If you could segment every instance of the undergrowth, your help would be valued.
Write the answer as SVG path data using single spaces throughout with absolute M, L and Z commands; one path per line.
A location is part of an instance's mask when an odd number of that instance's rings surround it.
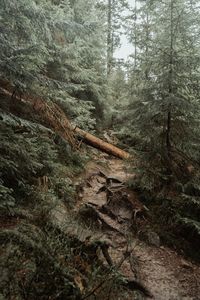
M 197 178 L 192 179 L 187 182 L 181 182 L 176 179 L 170 183 L 166 181 L 161 180 L 160 175 L 153 176 L 153 173 L 151 178 L 144 177 L 140 179 L 140 177 L 135 181 L 132 187 L 138 191 L 142 202 L 149 208 L 149 217 L 150 225 L 159 235 L 163 243 L 190 257 L 195 260 L 200 261 L 200 255 L 199 251 L 200 243 L 200 186 L 196 182 Z
M 73 177 L 83 169 L 83 161 L 78 154 L 73 152 L 69 144 L 63 140 L 53 132 L 40 124 L 17 117 L 8 112 L 0 111 L 0 131 L 1 135 L 0 154 L 0 213 L 1 217 L 0 226 L 0 242 L 1 246 L 0 257 L 0 299 L 79 299 L 81 294 L 80 289 L 74 279 L 76 268 L 66 262 L 65 258 L 71 251 L 72 240 L 67 235 L 56 233 L 56 223 L 50 227 L 53 219 L 53 213 L 58 205 L 64 205 L 67 211 L 73 204 L 75 200 L 75 191 L 72 181 Z
M 126 289 L 119 287 L 118 282 L 120 276 L 116 270 L 104 265 L 99 259 L 100 244 L 98 235 L 92 242 L 88 236 L 95 236 L 94 230 L 82 223 L 72 211 L 76 200 L 76 189 L 73 181 L 83 170 L 84 165 L 87 159 L 84 155 L 74 151 L 66 141 L 38 121 L 34 123 L 34 118 L 30 118 L 30 114 L 14 115 L 7 110 L 0 109 L 0 158 L 0 256 L 0 299 L 16 299 L 20 300 L 53 299 L 92 299 L 94 295 L 99 299 L 105 298 L 108 293 L 115 295 L 117 294 L 119 299 L 123 299 Z M 110 274 L 105 283 L 93 293 L 97 286 L 105 281 L 106 274 Z
M 130 172 L 135 174 L 134 180 L 131 179 L 128 183 L 130 187 L 138 192 L 141 202 L 145 204 L 149 209 L 148 216 L 148 221 L 146 226 L 158 233 L 163 243 L 171 247 L 197 261 L 200 261 L 200 254 L 199 250 L 200 244 L 200 180 L 199 159 L 197 155 L 194 159 L 180 151 L 173 149 L 170 158 L 155 145 L 153 149 L 149 149 L 144 147 L 140 149 L 140 145 L 137 141 L 136 146 L 137 150 L 133 158 L 129 163 L 131 165 Z

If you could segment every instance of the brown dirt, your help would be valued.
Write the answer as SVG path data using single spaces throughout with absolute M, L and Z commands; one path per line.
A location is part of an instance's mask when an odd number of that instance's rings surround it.
M 121 266 L 121 272 L 129 278 L 134 278 L 138 280 L 147 287 L 152 294 L 154 299 L 159 300 L 196 300 L 200 299 L 200 266 L 196 265 L 175 252 L 175 251 L 164 246 L 151 246 L 146 243 L 141 241 L 134 235 L 129 226 L 124 227 L 124 223 L 117 220 L 111 220 L 111 227 L 107 228 L 103 226 L 101 228 L 104 234 L 111 242 L 113 246 L 109 251 L 112 260 L 117 264 L 123 256 L 127 246 L 127 242 L 129 239 L 129 246 L 133 251 L 131 257 Z M 86 203 L 91 203 L 97 206 L 101 206 L 107 202 L 106 192 L 97 193 L 106 180 L 98 174 L 100 170 L 109 176 L 113 176 L 125 182 L 131 175 L 128 173 L 126 165 L 121 160 L 115 159 L 110 159 L 107 155 L 102 155 L 99 162 L 99 157 L 94 162 L 90 162 L 87 167 L 85 173 L 82 177 L 82 183 L 76 210 Z M 137 194 L 135 194 L 132 200 L 138 204 Z M 144 296 L 137 298 L 137 299 L 148 299 Z M 106 221 L 109 222 L 108 216 L 105 215 Z M 127 295 L 127 299 L 136 299 L 130 296 L 130 298 Z

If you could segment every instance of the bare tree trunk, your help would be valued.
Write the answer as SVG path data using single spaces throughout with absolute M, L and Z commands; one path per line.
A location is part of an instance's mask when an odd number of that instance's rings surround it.
M 149 29 L 149 13 L 147 10 L 146 15 L 146 40 L 145 44 L 146 42 L 145 49 L 145 59 L 146 63 L 145 68 L 145 77 L 146 81 L 149 81 L 149 62 L 148 64 L 149 56 L 149 38 L 150 34 Z
M 108 154 L 110 154 L 121 159 L 126 159 L 130 157 L 129 153 L 123 150 L 122 150 L 115 146 L 100 139 L 89 133 L 84 131 L 77 127 L 74 131 L 83 139 L 83 142 L 91 146 L 104 152 Z
M 135 34 L 134 49 L 134 66 L 136 70 L 137 64 L 137 0 L 135 0 L 135 18 L 134 22 L 135 30 Z
M 171 0 L 170 13 L 170 53 L 170 60 L 169 81 L 169 96 L 172 96 L 173 92 L 173 54 L 174 56 L 173 49 L 173 41 L 174 43 L 173 36 L 173 12 L 174 8 L 173 1 L 175 0 Z M 172 116 L 171 107 L 171 103 L 169 103 L 167 117 L 167 121 L 166 140 L 166 145 L 168 156 L 169 158 L 171 155 L 171 120 Z M 171 102 L 171 99 L 170 100 Z
M 113 51 L 113 41 L 112 24 L 112 0 L 108 0 L 107 23 L 107 76 L 108 78 L 111 72 L 112 67 Z
M 171 109 L 169 109 L 167 119 L 167 125 L 166 140 L 166 144 L 168 155 L 169 156 L 170 156 L 171 150 L 171 141 L 170 137 L 171 131 Z

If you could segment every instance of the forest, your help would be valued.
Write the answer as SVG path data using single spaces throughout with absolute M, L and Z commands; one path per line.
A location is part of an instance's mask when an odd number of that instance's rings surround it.
M 195 0 L 13 0 L 0 0 L 0 300 L 116 300 L 130 299 L 181 300 L 200 300 L 200 1 Z

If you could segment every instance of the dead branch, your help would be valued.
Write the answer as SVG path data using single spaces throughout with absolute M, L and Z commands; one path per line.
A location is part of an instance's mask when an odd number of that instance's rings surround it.
M 84 300 L 95 294 L 95 292 L 101 288 L 104 284 L 113 279 L 113 270 L 115 270 L 117 272 L 125 261 L 129 258 L 132 253 L 134 249 L 133 247 L 129 252 L 127 245 L 127 248 L 124 254 L 124 255 L 120 261 L 116 266 L 112 266 L 107 272 L 104 277 L 104 280 L 103 280 L 87 294 L 88 295 L 83 296 L 81 300 Z M 146 296 L 150 298 L 153 298 L 153 296 L 147 288 L 141 283 L 135 280 L 131 280 L 122 275 L 122 279 L 119 280 L 119 284 L 128 289 L 132 291 L 133 291 L 137 290 L 141 292 Z

